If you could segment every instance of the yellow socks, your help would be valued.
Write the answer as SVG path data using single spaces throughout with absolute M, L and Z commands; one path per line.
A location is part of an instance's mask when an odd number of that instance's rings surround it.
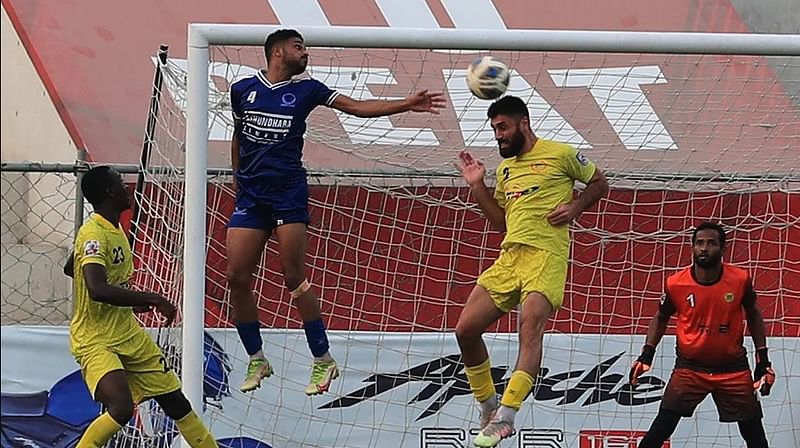
M 123 427 L 118 423 L 106 412 L 102 414 L 92 422 L 86 430 L 75 448 L 101 448 Z M 176 421 L 176 423 L 180 432 L 192 448 L 218 448 L 218 444 L 198 416 L 192 410 L 186 416 Z
M 194 411 L 191 411 L 185 416 L 175 422 L 181 434 L 186 440 L 192 448 L 217 448 L 218 444 L 207 428 Z
M 491 366 L 489 358 L 478 366 L 466 367 L 465 372 L 472 391 L 477 401 L 482 402 L 487 400 L 495 395 L 496 391 L 491 374 Z
M 90 424 L 77 444 L 75 448 L 101 448 L 123 427 L 118 423 L 105 411 Z
M 534 378 L 526 372 L 521 370 L 515 370 L 512 374 L 501 400 L 501 405 L 518 410 L 520 408 L 523 401 L 530 392 L 533 386 Z

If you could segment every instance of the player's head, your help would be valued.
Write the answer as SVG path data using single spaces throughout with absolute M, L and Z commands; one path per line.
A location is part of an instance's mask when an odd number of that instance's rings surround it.
M 81 183 L 81 189 L 84 196 L 92 205 L 96 210 L 100 207 L 109 206 L 120 211 L 125 210 L 130 208 L 130 198 L 119 173 L 109 166 L 98 166 L 89 170 L 83 177 Z
M 705 268 L 716 266 L 721 262 L 722 256 L 725 246 L 726 238 L 724 229 L 719 223 L 704 222 L 696 227 L 692 235 L 693 253 L 694 263 L 700 267 Z
M 490 105 L 487 115 L 490 120 L 494 135 L 499 147 L 499 152 L 503 158 L 508 158 L 517 156 L 523 151 L 526 139 L 525 132 L 532 132 L 530 129 L 529 114 L 527 106 L 520 98 L 513 96 L 505 96 Z
M 274 64 L 282 64 L 288 69 L 292 76 L 302 73 L 306 68 L 308 61 L 308 55 L 302 35 L 298 31 L 291 29 L 279 29 L 268 36 L 265 42 L 264 47 L 265 54 L 268 66 Z

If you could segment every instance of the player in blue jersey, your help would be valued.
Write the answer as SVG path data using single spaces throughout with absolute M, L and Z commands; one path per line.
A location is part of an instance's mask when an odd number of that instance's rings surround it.
M 354 100 L 311 78 L 293 78 L 305 71 L 309 57 L 302 37 L 296 30 L 282 29 L 268 35 L 264 47 L 268 67 L 253 76 L 239 80 L 230 87 L 230 94 L 235 126 L 231 149 L 232 166 L 236 191 L 235 209 L 228 224 L 227 241 L 228 268 L 226 273 L 237 329 L 250 360 L 241 391 L 247 392 L 258 388 L 262 379 L 272 374 L 272 369 L 263 352 L 256 304 L 252 292 L 254 273 L 268 239 L 274 230 L 279 242 L 279 255 L 285 283 L 302 319 L 309 347 L 314 358 L 311 379 L 305 391 L 308 396 L 327 392 L 331 381 L 339 375 L 337 364 L 331 355 L 317 294 L 306 279 L 305 262 L 309 216 L 306 172 L 301 161 L 307 117 L 314 108 L 323 105 L 360 117 L 378 117 L 409 111 L 437 113 L 445 105 L 442 93 L 417 92 L 401 100 Z

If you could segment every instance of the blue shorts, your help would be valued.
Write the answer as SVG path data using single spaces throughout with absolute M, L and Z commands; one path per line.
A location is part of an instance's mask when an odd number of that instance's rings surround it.
M 303 223 L 308 225 L 310 221 L 308 210 L 308 187 L 306 182 L 290 185 L 279 185 L 263 188 L 258 196 L 254 195 L 242 188 L 238 189 L 234 209 L 228 224 L 228 228 L 247 228 L 265 230 L 271 230 L 281 225 L 293 223 Z

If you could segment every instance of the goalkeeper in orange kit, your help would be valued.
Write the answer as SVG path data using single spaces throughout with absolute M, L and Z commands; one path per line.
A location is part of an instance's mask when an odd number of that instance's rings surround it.
M 692 238 L 694 265 L 668 277 L 661 306 L 649 325 L 646 342 L 641 354 L 631 368 L 630 382 L 635 385 L 639 376 L 650 370 L 657 345 L 664 333 L 671 315 L 677 314 L 677 360 L 662 400 L 658 414 L 638 448 L 658 448 L 673 433 L 681 417 L 691 416 L 695 408 L 708 394 L 712 395 L 722 422 L 736 422 L 748 448 L 766 448 L 768 444 L 762 422 L 762 410 L 756 396 L 756 389 L 763 395 L 768 395 L 775 380 L 775 373 L 768 358 L 764 322 L 756 303 L 756 297 L 749 274 L 740 268 L 721 262 L 726 240 L 724 229 L 718 224 L 706 222 L 695 228 Z M 756 348 L 756 368 L 751 377 L 743 341 L 745 317 Z

